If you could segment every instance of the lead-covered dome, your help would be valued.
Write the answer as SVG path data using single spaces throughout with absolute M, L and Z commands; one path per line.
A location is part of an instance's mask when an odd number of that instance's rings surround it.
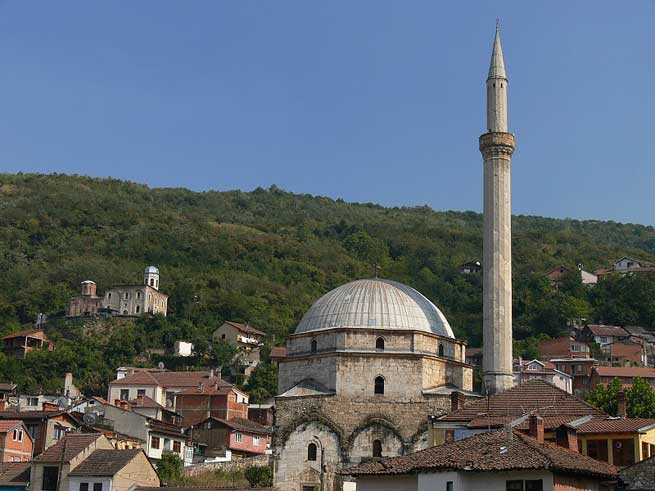
M 399 329 L 417 330 L 454 338 L 452 330 L 445 316 L 433 303 L 415 289 L 401 283 L 384 279 L 373 278 L 352 281 L 329 292 L 316 301 L 305 314 L 295 331 L 296 334 L 337 327 L 356 328 Z

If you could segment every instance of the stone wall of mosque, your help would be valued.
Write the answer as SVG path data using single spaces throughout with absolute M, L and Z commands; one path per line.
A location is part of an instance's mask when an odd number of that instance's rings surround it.
M 300 485 L 319 485 L 321 477 L 320 468 L 320 446 L 325 449 L 325 469 L 322 475 L 326 491 L 341 489 L 342 481 L 339 471 L 372 456 L 374 441 L 379 439 L 383 456 L 401 455 L 427 447 L 427 415 L 443 415 L 450 410 L 450 396 L 439 396 L 413 400 L 374 396 L 351 397 L 335 396 L 315 396 L 292 398 L 276 398 L 276 419 L 273 444 L 274 450 L 275 484 L 281 491 L 301 490 Z M 311 454 L 308 447 L 313 441 L 319 450 L 316 461 L 310 460 Z

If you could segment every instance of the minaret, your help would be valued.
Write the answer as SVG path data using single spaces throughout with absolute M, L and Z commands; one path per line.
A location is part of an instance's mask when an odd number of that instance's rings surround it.
M 515 145 L 515 138 L 508 130 L 507 97 L 508 85 L 499 33 L 499 27 L 497 22 L 491 61 L 487 81 L 487 133 L 480 136 L 479 142 L 484 161 L 484 181 L 483 282 L 483 372 L 485 388 L 488 393 L 497 393 L 513 386 L 512 363 L 512 282 L 511 259 L 511 209 L 510 164 Z

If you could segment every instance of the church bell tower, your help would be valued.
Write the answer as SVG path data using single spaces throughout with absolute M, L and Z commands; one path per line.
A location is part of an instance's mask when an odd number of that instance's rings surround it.
M 483 367 L 484 391 L 493 394 L 513 386 L 512 360 L 512 282 L 511 249 L 511 194 L 510 171 L 511 159 L 515 146 L 514 134 L 508 132 L 508 110 L 507 105 L 508 81 L 505 69 L 498 24 L 497 24 L 487 82 L 487 132 L 479 137 L 479 146 L 484 162 L 483 251 Z

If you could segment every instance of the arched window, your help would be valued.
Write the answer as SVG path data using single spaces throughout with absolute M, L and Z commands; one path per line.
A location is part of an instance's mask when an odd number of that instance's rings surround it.
M 311 348 L 310 346 L 311 353 L 316 353 L 317 351 L 317 342 L 314 338 L 311 342 Z
M 384 351 L 385 347 L 385 343 L 384 338 L 380 337 L 379 336 L 376 340 L 376 350 L 380 351 Z
M 382 457 L 382 443 L 381 441 L 376 439 L 373 442 L 372 456 L 375 457 Z
M 140 313 L 140 306 L 137 305 L 135 309 L 135 311 L 137 314 Z
M 107 294 L 107 298 L 110 299 L 111 299 L 111 292 L 108 292 Z
M 307 448 L 307 460 L 310 461 L 316 461 L 317 459 L 317 448 L 316 444 L 312 443 L 310 443 Z
M 438 347 L 438 352 L 439 356 L 444 356 L 444 346 L 440 343 Z
M 378 375 L 375 379 L 374 384 L 374 394 L 379 395 L 383 395 L 384 393 L 384 389 L 385 381 L 383 377 Z
M 150 286 L 154 286 L 154 280 L 152 277 L 150 280 Z

